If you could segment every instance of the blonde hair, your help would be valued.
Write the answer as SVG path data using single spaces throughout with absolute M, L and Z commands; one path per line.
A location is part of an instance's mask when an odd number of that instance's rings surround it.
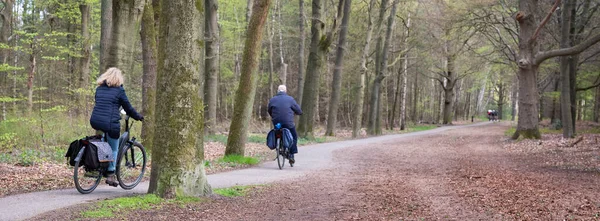
M 117 87 L 122 85 L 124 81 L 124 79 L 121 70 L 117 68 L 113 67 L 110 67 L 106 72 L 99 76 L 99 77 L 96 82 L 99 86 L 105 83 L 110 87 Z

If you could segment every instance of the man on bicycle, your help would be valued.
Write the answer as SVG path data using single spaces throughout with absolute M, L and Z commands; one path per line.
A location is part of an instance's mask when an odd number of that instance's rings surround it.
M 294 114 L 298 115 L 302 115 L 302 110 L 293 97 L 287 95 L 287 89 L 285 85 L 279 85 L 277 94 L 272 98 L 270 100 L 268 106 L 268 112 L 272 119 L 273 126 L 280 122 L 282 128 L 286 128 L 290 130 L 294 140 L 292 145 L 290 149 L 290 154 L 288 157 L 290 164 L 295 164 L 294 154 L 298 153 L 297 146 L 297 133 L 295 128 L 294 119 Z

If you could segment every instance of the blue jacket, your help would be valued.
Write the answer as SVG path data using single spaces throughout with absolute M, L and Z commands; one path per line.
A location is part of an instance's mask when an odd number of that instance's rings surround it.
M 295 100 L 284 92 L 279 92 L 277 95 L 270 99 L 268 106 L 268 112 L 272 119 L 273 124 L 281 123 L 283 128 L 290 128 L 295 127 L 294 122 L 294 114 L 301 115 L 302 111 L 300 107 Z
M 105 84 L 97 87 L 95 95 L 95 105 L 90 120 L 91 127 L 97 130 L 100 130 L 108 134 L 111 138 L 118 139 L 120 136 L 120 119 L 121 121 L 120 107 L 122 106 L 127 114 L 136 120 L 141 120 L 142 116 L 133 108 L 128 99 L 124 89 L 122 86 L 118 87 L 109 87 Z

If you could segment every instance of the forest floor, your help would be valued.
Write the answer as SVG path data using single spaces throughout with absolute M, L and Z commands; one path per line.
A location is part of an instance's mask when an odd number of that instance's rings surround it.
M 66 160 L 60 163 L 48 160 L 39 160 L 40 162 L 25 166 L 17 164 L 0 163 L 0 197 L 4 197 L 17 194 L 58 189 L 73 188 L 72 168 L 66 164 Z M 205 160 L 210 161 L 206 169 L 207 174 L 212 174 L 253 167 L 253 165 L 220 162 L 219 159 L 223 157 L 225 150 L 225 145 L 227 137 L 227 133 L 222 133 L 208 138 L 204 144 L 205 156 Z M 272 156 L 273 152 L 266 147 L 262 133 L 250 136 L 259 141 L 248 142 L 245 149 L 246 155 L 257 159 L 259 163 L 272 160 Z M 318 127 L 315 132 L 319 140 L 301 142 L 302 145 L 347 140 L 351 140 L 351 131 L 346 129 L 339 129 L 335 137 L 324 137 L 324 128 Z M 408 132 L 418 131 L 436 128 L 436 125 L 417 125 L 409 128 Z M 405 132 L 397 130 L 386 130 L 383 134 L 396 134 Z M 464 125 L 471 122 L 466 121 L 457 121 L 454 125 Z M 366 132 L 362 130 L 361 138 L 367 137 Z M 264 131 L 254 128 L 259 133 Z M 65 145 L 65 152 L 68 145 Z M 61 152 L 56 154 L 65 154 Z
M 380 145 L 363 145 L 333 151 L 333 166 L 310 172 L 302 177 L 266 185 L 248 187 L 246 195 L 235 197 L 212 196 L 197 202 L 179 204 L 161 203 L 146 208 L 121 211 L 109 219 L 145 220 L 355 220 L 535 220 L 600 220 L 600 156 L 600 135 L 588 134 L 574 139 L 562 140 L 558 134 L 545 134 L 541 140 L 510 141 L 506 133 L 510 125 L 504 122 L 449 130 L 434 135 L 408 136 L 386 141 Z M 98 208 L 96 203 L 75 206 L 44 214 L 37 217 L 49 220 L 61 220 L 86 219 L 81 212 Z M 598 124 L 588 126 L 598 128 Z

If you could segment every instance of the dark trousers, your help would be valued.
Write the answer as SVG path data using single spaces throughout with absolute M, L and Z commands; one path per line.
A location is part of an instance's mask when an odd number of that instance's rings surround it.
M 290 151 L 293 155 L 294 154 L 298 153 L 297 143 L 298 139 L 297 134 L 295 127 L 288 128 L 290 131 L 294 140 L 292 145 L 290 149 Z

